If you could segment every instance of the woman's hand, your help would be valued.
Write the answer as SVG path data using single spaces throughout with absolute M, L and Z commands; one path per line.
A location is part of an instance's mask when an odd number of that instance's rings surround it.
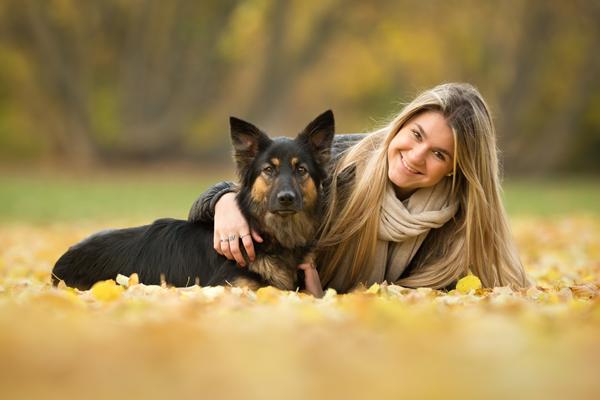
M 220 254 L 231 260 L 235 260 L 240 266 L 246 266 L 246 262 L 241 251 L 239 244 L 241 239 L 249 259 L 252 262 L 255 258 L 253 239 L 259 242 L 264 241 L 255 230 L 250 231 L 248 224 L 237 205 L 235 193 L 227 193 L 220 198 L 215 205 L 214 227 L 213 248 Z
M 299 265 L 298 268 L 304 271 L 305 279 L 305 290 L 312 295 L 317 298 L 321 298 L 324 294 L 316 266 L 312 260 L 309 260 Z

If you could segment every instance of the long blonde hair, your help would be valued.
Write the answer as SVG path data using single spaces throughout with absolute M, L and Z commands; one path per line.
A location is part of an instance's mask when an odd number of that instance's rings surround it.
M 408 270 L 397 283 L 404 286 L 444 288 L 471 271 L 480 278 L 485 287 L 512 285 L 516 287 L 525 286 L 529 283 L 513 243 L 501 195 L 498 159 L 494 126 L 486 104 L 477 90 L 469 84 L 449 83 L 440 85 L 419 95 L 400 112 L 386 127 L 373 132 L 343 155 L 333 170 L 331 184 L 328 189 L 328 204 L 318 242 L 318 265 L 322 282 L 326 286 L 331 282 L 338 268 L 348 269 L 344 283 L 338 290 L 346 291 L 364 281 L 369 274 L 369 262 L 374 255 L 380 217 L 380 210 L 388 177 L 387 149 L 392 139 L 409 120 L 424 111 L 437 111 L 442 113 L 453 132 L 455 145 L 453 175 L 442 179 L 452 179 L 452 194 L 460 204 L 456 216 L 442 227 L 430 232 Z

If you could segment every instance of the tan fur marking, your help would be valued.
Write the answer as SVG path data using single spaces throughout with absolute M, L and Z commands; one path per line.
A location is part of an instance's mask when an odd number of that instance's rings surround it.
M 244 277 L 239 277 L 241 278 L 236 278 L 232 283 L 233 286 L 242 288 L 246 287 L 252 290 L 256 290 L 261 287 L 260 283 L 254 280 L 249 279 Z
M 252 187 L 251 194 L 253 201 L 260 203 L 264 201 L 266 197 L 269 187 L 269 185 L 262 176 L 258 176 L 254 183 Z
M 257 273 L 270 282 L 277 288 L 284 290 L 294 290 L 295 288 L 294 281 L 295 271 L 291 270 L 287 270 L 278 264 L 277 260 L 272 259 L 268 257 L 258 257 L 254 262 L 249 265 L 249 270 Z
M 311 208 L 315 206 L 317 201 L 317 189 L 313 180 L 309 175 L 302 184 L 302 188 L 304 201 L 306 207 Z
M 280 163 L 280 160 L 277 158 L 273 158 L 270 160 L 273 165 L 277 167 L 279 167 Z
M 293 157 L 290 161 L 292 167 L 295 169 L 299 161 L 300 160 L 296 157 Z

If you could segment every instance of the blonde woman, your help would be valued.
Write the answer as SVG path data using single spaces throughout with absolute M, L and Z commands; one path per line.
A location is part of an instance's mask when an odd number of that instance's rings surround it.
M 359 285 L 385 281 L 408 287 L 447 288 L 470 272 L 479 277 L 485 287 L 503 286 L 528 287 L 529 282 L 514 246 L 501 196 L 498 160 L 494 127 L 487 105 L 478 91 L 469 84 L 448 83 L 422 93 L 405 107 L 386 127 L 366 135 L 339 135 L 334 142 L 332 176 L 327 188 L 327 206 L 317 246 L 316 266 L 311 263 L 298 266 L 305 271 L 307 291 L 320 296 L 323 287 L 331 287 L 344 293 Z M 235 202 L 232 183 L 224 182 L 213 187 L 193 205 L 189 218 L 207 220 L 214 218 L 216 238 L 248 232 L 248 226 Z M 244 262 L 238 243 L 216 241 L 215 250 L 243 266 Z M 263 241 L 256 231 L 242 243 L 252 260 L 253 254 L 252 240 Z

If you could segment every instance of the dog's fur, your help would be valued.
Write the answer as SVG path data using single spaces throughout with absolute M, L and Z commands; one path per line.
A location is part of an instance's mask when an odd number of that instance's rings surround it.
M 294 290 L 297 286 L 297 267 L 310 251 L 317 228 L 322 207 L 321 184 L 326 174 L 334 131 L 333 112 L 327 111 L 315 119 L 295 139 L 283 138 L 271 139 L 252 124 L 232 117 L 230 121 L 232 141 L 240 184 L 237 202 L 251 228 L 260 233 L 265 242 L 255 243 L 256 259 L 244 269 L 213 250 L 213 223 L 168 219 L 160 219 L 146 226 L 100 232 L 71 247 L 56 263 L 52 272 L 52 279 L 55 286 L 62 280 L 69 286 L 87 290 L 97 281 L 116 278 L 117 274 L 130 275 L 137 272 L 141 283 L 150 284 L 165 283 L 176 286 L 188 286 L 199 282 L 203 286 L 230 284 L 255 288 L 266 285 L 271 285 L 281 289 Z

